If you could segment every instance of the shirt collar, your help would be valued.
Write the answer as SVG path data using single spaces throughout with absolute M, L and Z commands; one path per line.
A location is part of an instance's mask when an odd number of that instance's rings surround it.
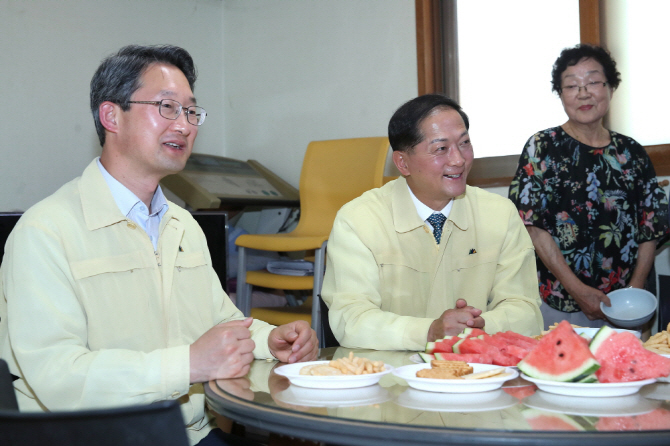
M 136 195 L 111 175 L 100 162 L 100 156 L 96 160 L 97 165 L 104 179 L 107 184 L 118 207 L 124 216 L 128 217 L 133 208 L 142 201 Z M 164 206 L 167 211 L 168 204 L 159 184 L 152 198 L 151 207 L 151 216 L 163 211 Z
M 450 200 L 448 204 L 440 211 L 435 211 L 426 205 L 417 198 L 409 186 L 409 184 L 407 184 L 410 196 L 421 219 L 424 221 L 428 218 L 434 213 L 441 213 L 447 218 L 448 218 L 452 208 L 454 200 Z

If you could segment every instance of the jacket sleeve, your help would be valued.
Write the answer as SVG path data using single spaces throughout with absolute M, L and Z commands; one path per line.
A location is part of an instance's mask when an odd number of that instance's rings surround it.
M 539 296 L 535 254 L 531 239 L 520 218 L 515 212 L 514 206 L 510 205 L 510 212 L 508 213 L 507 232 L 498 261 L 494 281 L 488 300 L 487 311 L 482 314 L 486 324 L 484 329 L 489 333 L 511 330 L 518 333 L 529 336 L 540 334 L 544 324 L 539 307 L 542 303 Z

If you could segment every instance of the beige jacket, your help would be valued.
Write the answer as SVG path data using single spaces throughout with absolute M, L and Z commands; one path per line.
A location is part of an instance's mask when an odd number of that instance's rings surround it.
M 328 244 L 327 268 L 321 295 L 329 307 L 329 321 L 334 334 L 343 346 L 391 350 L 424 350 L 430 324 L 446 310 L 454 307 L 457 299 L 463 298 L 471 305 L 482 310 L 488 333 L 510 330 L 527 335 L 539 334 L 543 326 L 538 292 L 534 248 L 513 204 L 506 198 L 468 186 L 465 194 L 455 199 L 450 215 L 444 226 L 441 243 L 437 245 L 432 233 L 420 218 L 411 199 L 405 179 L 400 178 L 380 188 L 369 191 L 344 206 L 337 214 Z
M 201 384 L 189 385 L 189 345 L 215 324 L 244 317 L 225 294 L 213 269 L 204 234 L 189 213 L 172 203 L 162 220 L 157 252 L 144 231 L 121 214 L 94 160 L 82 175 L 27 211 L 9 237 L 1 270 L 4 298 L 0 295 L 0 336 L 1 356 L 9 362 L 12 372 L 20 377 L 15 386 L 21 410 L 69 410 L 139 404 L 178 398 L 193 444 L 210 431 Z M 255 320 L 252 328 L 256 358 L 271 357 L 266 340 L 273 326 Z

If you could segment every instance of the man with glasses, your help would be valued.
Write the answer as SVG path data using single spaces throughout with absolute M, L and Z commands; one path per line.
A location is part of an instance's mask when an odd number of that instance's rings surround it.
M 102 149 L 102 156 L 90 163 L 82 175 L 27 211 L 10 236 L 1 270 L 6 311 L 0 310 L 2 323 L 9 323 L 1 356 L 10 362 L 21 410 L 40 411 L 83 409 L 148 403 L 169 399 L 179 400 L 192 444 L 216 441 L 220 434 L 209 435 L 212 423 L 205 409 L 202 381 L 245 376 L 253 358 L 276 358 L 286 363 L 315 359 L 318 345 L 314 331 L 303 321 L 276 327 L 243 316 L 225 294 L 214 271 L 203 232 L 189 213 L 165 199 L 158 181 L 183 169 L 207 114 L 192 94 L 197 72 L 187 51 L 173 46 L 146 47 L 129 45 L 102 62 L 91 82 L 91 108 Z

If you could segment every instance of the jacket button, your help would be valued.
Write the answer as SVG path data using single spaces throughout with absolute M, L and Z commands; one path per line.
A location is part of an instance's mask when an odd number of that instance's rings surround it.
M 129 221 L 128 222 L 127 224 L 128 228 L 132 229 L 136 229 L 137 225 L 133 222 Z
M 180 394 L 180 393 L 176 391 L 172 393 L 171 397 L 174 398 L 178 398 Z

